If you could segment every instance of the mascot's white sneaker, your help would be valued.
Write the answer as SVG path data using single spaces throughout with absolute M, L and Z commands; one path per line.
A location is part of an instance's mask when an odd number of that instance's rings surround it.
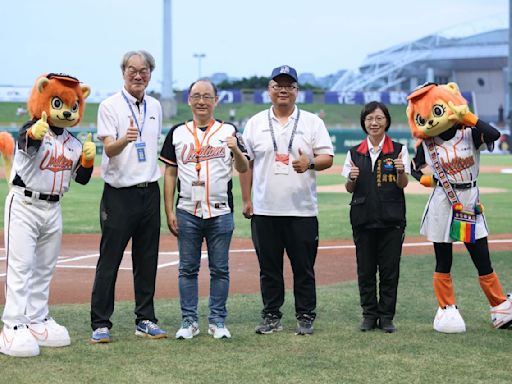
M 494 328 L 499 329 L 503 329 L 507 328 L 512 325 L 512 294 L 508 293 L 507 296 L 507 300 L 497 306 L 491 308 L 491 319 L 493 323 Z
M 69 334 L 67 330 L 64 326 L 59 325 L 53 318 L 50 317 L 45 319 L 43 323 L 33 323 L 29 325 L 30 331 L 35 339 L 36 339 L 39 346 L 50 347 L 62 347 L 70 345 L 71 342 Z
M 20 324 L 10 328 L 4 325 L 4 326 L 0 335 L 0 352 L 9 356 L 22 357 L 32 357 L 40 354 L 40 350 L 37 342 L 28 328 L 26 324 Z
M 439 307 L 436 314 L 433 324 L 433 328 L 437 331 L 443 333 L 462 333 L 466 331 L 465 323 L 456 306 L 454 305 L 449 305 L 444 309 Z

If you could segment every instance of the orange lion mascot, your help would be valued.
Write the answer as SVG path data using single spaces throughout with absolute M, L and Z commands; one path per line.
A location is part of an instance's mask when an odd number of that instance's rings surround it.
M 408 97 L 407 117 L 414 137 L 421 139 L 414 158 L 412 175 L 425 186 L 434 188 L 426 206 L 422 219 L 420 232 L 433 242 L 436 260 L 436 266 L 433 278 L 434 291 L 439 305 L 433 324 L 435 331 L 446 333 L 460 333 L 466 330 L 465 324 L 456 304 L 451 272 L 452 260 L 452 242 L 463 241 L 478 272 L 480 285 L 490 304 L 491 320 L 495 328 L 507 328 L 512 322 L 512 297 L 505 294 L 497 275 L 492 268 L 487 238 L 488 232 L 481 202 L 477 183 L 480 161 L 480 150 L 487 148 L 492 150 L 494 143 L 500 136 L 498 131 L 471 112 L 457 85 L 453 83 L 442 85 L 428 83 L 413 91 Z M 432 170 L 434 175 L 424 175 L 422 171 L 429 166 Z
M 71 178 L 81 184 L 87 184 L 92 174 L 96 149 L 90 133 L 84 145 L 66 129 L 77 125 L 83 115 L 86 97 L 90 94 L 90 87 L 81 84 L 76 78 L 67 75 L 50 73 L 37 79 L 28 102 L 28 109 L 32 119 L 20 129 L 13 165 L 11 190 L 6 198 L 4 225 L 7 261 L 6 288 L 6 301 L 2 317 L 3 327 L 0 337 L 0 352 L 7 355 L 22 357 L 37 356 L 40 352 L 40 347 L 62 347 L 71 344 L 67 329 L 50 317 L 48 303 L 50 282 L 59 256 L 62 232 L 61 199 L 70 186 Z

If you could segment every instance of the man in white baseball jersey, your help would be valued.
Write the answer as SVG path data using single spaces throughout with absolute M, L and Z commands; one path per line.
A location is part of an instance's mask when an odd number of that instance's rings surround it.
M 102 174 L 105 184 L 100 207 L 100 221 L 102 232 L 100 247 L 100 255 L 97 265 L 91 301 L 91 324 L 92 330 L 91 343 L 111 343 L 110 329 L 112 325 L 110 318 L 114 310 L 115 281 L 124 252 L 130 239 L 132 240 L 132 260 L 135 296 L 135 335 L 155 339 L 165 338 L 167 334 L 157 326 L 153 302 L 157 269 L 160 232 L 160 192 L 158 181 L 161 175 L 158 165 L 158 143 L 161 133 L 162 114 L 160 102 L 145 92 L 155 66 L 154 57 L 145 51 L 129 51 L 123 57 L 121 66 L 124 82 L 124 88 L 101 103 L 98 112 L 98 137 L 103 141 Z
M 327 169 L 332 165 L 334 153 L 329 134 L 322 120 L 314 114 L 299 109 L 295 104 L 298 93 L 297 73 L 295 69 L 285 65 L 273 69 L 268 89 L 272 104 L 270 108 L 255 115 L 247 122 L 243 136 L 250 158 L 250 170 L 240 177 L 242 192 L 244 217 L 251 218 L 252 237 L 260 265 L 260 279 L 263 304 L 262 321 L 256 328 L 256 333 L 265 334 L 282 330 L 280 308 L 284 302 L 283 256 L 285 249 L 292 265 L 294 276 L 295 309 L 297 321 L 297 334 L 308 335 L 313 334 L 313 322 L 316 316 L 316 293 L 314 267 L 318 243 L 318 212 L 316 190 L 316 171 Z
M 90 135 L 84 145 L 65 128 L 77 125 L 83 115 L 84 100 L 90 93 L 90 87 L 81 84 L 76 78 L 61 74 L 48 74 L 38 78 L 32 92 L 28 105 L 32 120 L 26 123 L 19 132 L 16 152 L 14 157 L 12 187 L 5 201 L 4 232 L 7 258 L 6 301 L 2 319 L 4 325 L 0 338 L 0 352 L 11 356 L 24 357 L 36 356 L 40 353 L 39 346 L 50 347 L 62 347 L 71 344 L 68 330 L 50 317 L 48 303 L 50 282 L 59 256 L 62 232 L 62 221 L 60 201 L 64 193 L 69 190 L 71 179 L 86 185 L 91 178 L 96 150 Z
M 208 80 L 199 80 L 190 85 L 188 100 L 193 116 L 192 120 L 174 126 L 167 135 L 159 158 L 166 164 L 164 180 L 164 196 L 168 227 L 178 239 L 180 261 L 179 268 L 179 285 L 182 316 L 182 324 L 176 335 L 176 339 L 189 339 L 199 334 L 198 319 L 198 275 L 200 267 L 202 241 L 206 239 L 210 272 L 209 328 L 208 333 L 217 339 L 230 338 L 231 334 L 225 324 L 227 313 L 226 304 L 229 288 L 229 274 L 228 261 L 229 247 L 234 227 L 232 185 L 232 174 L 233 162 L 237 172 L 245 172 L 249 166 L 245 149 L 234 125 L 214 119 L 214 110 L 218 99 L 216 86 Z M 176 209 L 174 209 L 175 192 L 178 188 L 178 197 Z

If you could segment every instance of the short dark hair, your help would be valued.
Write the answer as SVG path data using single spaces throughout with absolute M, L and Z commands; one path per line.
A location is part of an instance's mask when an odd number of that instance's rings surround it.
M 365 126 L 365 120 L 368 115 L 378 109 L 382 110 L 386 118 L 386 122 L 387 122 L 386 126 L 385 131 L 389 130 L 391 123 L 391 117 L 388 109 L 385 104 L 377 101 L 372 101 L 366 104 L 365 104 L 361 112 L 360 117 L 360 123 L 363 130 L 367 135 L 368 133 Z
M 201 78 L 191 83 L 191 84 L 188 89 L 188 94 L 190 95 L 192 89 L 195 84 L 199 82 L 205 82 L 209 83 L 212 87 L 214 91 L 214 96 L 216 96 L 218 95 L 218 91 L 216 86 L 215 85 L 210 79 L 206 78 Z

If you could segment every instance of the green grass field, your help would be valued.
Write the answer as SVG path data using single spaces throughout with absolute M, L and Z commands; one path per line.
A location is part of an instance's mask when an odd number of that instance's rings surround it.
M 433 383 L 441 381 L 452 383 L 510 383 L 511 373 L 509 360 L 512 353 L 512 330 L 494 330 L 491 325 L 487 302 L 479 287 L 475 270 L 466 252 L 454 256 L 453 276 L 459 304 L 467 326 L 467 333 L 458 335 L 437 334 L 431 327 L 436 305 L 431 279 L 434 266 L 433 255 L 406 256 L 402 259 L 397 312 L 395 320 L 398 330 L 396 334 L 385 334 L 379 331 L 364 333 L 357 331 L 360 318 L 357 283 L 351 282 L 318 288 L 318 318 L 315 324 L 315 335 L 311 337 L 294 336 L 293 293 L 288 291 L 283 309 L 285 330 L 277 335 L 257 336 L 253 331 L 261 309 L 260 295 L 230 295 L 228 325 L 233 334 L 232 340 L 214 340 L 206 335 L 207 299 L 200 300 L 202 334 L 193 340 L 181 341 L 170 339 L 157 341 L 137 339 L 133 334 L 133 302 L 116 302 L 112 332 L 115 342 L 109 345 L 89 345 L 89 308 L 88 304 L 52 306 L 52 315 L 68 327 L 73 341 L 71 346 L 63 349 L 43 349 L 40 357 L 29 359 L 14 359 L 0 354 L 0 383 L 302 383 Z M 99 201 L 102 188 L 101 180 L 95 179 L 88 186 L 74 184 L 62 203 L 65 232 L 98 232 Z M 505 188 L 508 192 L 486 194 L 482 196 L 491 233 L 510 233 L 512 174 L 481 174 L 480 186 Z M 345 193 L 320 193 L 319 198 L 321 239 L 351 239 L 351 230 L 348 217 L 350 195 Z M 157 300 L 156 308 L 160 323 L 173 336 L 180 321 L 179 300 Z M 407 200 L 408 236 L 417 236 L 419 221 L 428 195 L 408 195 Z M 493 253 L 493 264 L 506 290 L 512 290 L 512 251 Z M 236 237 L 249 237 L 249 221 L 242 218 L 239 185 L 235 180 Z M 512 166 L 512 156 L 483 156 L 481 164 Z M 340 184 L 344 181 L 341 176 L 319 174 L 318 185 Z M 0 181 L 0 196 L 5 196 L 7 189 L 4 181 Z M 336 156 L 336 164 L 342 164 L 344 156 Z M 163 224 L 162 233 L 169 232 Z
M 115 342 L 107 345 L 89 345 L 89 305 L 63 305 L 52 308 L 53 315 L 69 328 L 73 342 L 70 347 L 59 349 L 43 349 L 39 358 L 15 359 L 0 355 L 0 375 L 2 383 L 212 383 L 362 383 L 435 383 L 446 380 L 451 384 L 482 383 L 510 383 L 510 357 L 512 353 L 512 330 L 495 330 L 491 327 L 487 303 L 479 287 L 474 268 L 465 254 L 455 256 L 453 271 L 459 304 L 467 326 L 466 334 L 449 335 L 436 333 L 431 324 L 436 306 L 431 284 L 433 261 L 431 256 L 409 256 L 403 258 L 396 319 L 397 333 L 388 335 L 380 331 L 361 333 L 357 328 L 360 317 L 357 284 L 353 282 L 318 288 L 318 316 L 313 337 L 298 337 L 293 334 L 293 294 L 287 291 L 283 322 L 285 329 L 282 333 L 262 336 L 253 332 L 261 307 L 259 295 L 231 295 L 228 303 L 230 314 L 227 321 L 234 338 L 227 340 L 214 340 L 206 334 L 205 315 L 208 301 L 201 299 L 200 304 L 202 334 L 192 340 L 176 340 L 172 338 L 156 341 L 138 339 L 133 333 L 133 303 L 118 301 L 113 319 L 115 325 L 112 331 Z M 180 320 L 178 300 L 158 300 L 156 306 L 161 325 L 173 335 Z M 494 265 L 504 282 L 512 282 L 511 252 L 493 254 Z
M 73 182 L 70 190 L 65 196 L 62 203 L 64 226 L 64 233 L 92 233 L 99 232 L 99 204 L 103 187 L 103 181 L 99 178 L 94 178 L 88 185 L 83 186 Z M 351 227 L 349 221 L 349 209 L 350 195 L 346 193 L 320 193 L 318 197 L 319 201 L 319 217 L 321 233 L 321 240 L 344 239 L 351 239 Z M 486 208 L 486 214 L 492 233 L 508 233 L 512 231 L 509 218 L 512 213 L 512 209 L 502 209 L 510 206 L 510 192 L 512 188 L 512 176 L 508 174 L 497 174 L 481 174 L 479 181 L 479 186 L 506 188 L 508 192 L 487 194 L 482 196 L 482 200 Z M 419 224 L 428 195 L 406 194 L 408 227 L 407 225 L 406 235 L 417 235 L 419 231 Z M 235 237 L 250 238 L 250 228 L 249 221 L 243 218 L 241 211 L 241 197 L 239 184 L 236 177 L 233 186 L 233 190 L 235 205 Z M 499 165 L 512 167 L 512 156 L 482 155 L 482 165 Z M 332 185 L 344 183 L 344 178 L 339 175 L 325 175 L 320 172 L 318 178 L 318 185 Z M 162 233 L 168 233 L 162 199 Z M 0 196 L 5 196 L 7 192 L 6 181 L 0 180 Z M 344 160 L 344 155 L 336 155 L 335 164 L 342 165 Z M 0 210 L 2 217 L 4 208 L 2 203 Z

